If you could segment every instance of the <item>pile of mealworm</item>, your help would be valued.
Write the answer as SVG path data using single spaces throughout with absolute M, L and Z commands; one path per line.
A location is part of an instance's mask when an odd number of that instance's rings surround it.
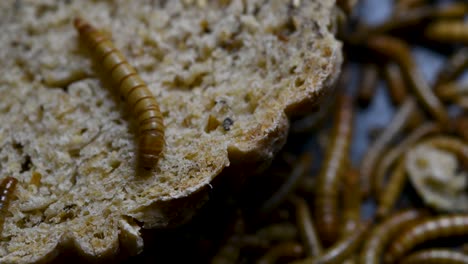
M 257 177 L 238 194 L 221 201 L 212 202 L 190 224 L 175 230 L 148 231 L 145 235 L 146 244 L 144 253 L 129 260 L 144 263 L 167 260 L 172 263 L 191 261 L 207 263 L 352 263 L 468 263 L 468 199 L 467 183 L 468 153 L 468 86 L 459 81 L 468 64 L 468 34 L 468 23 L 464 20 L 468 13 L 468 3 L 461 1 L 443 2 L 420 0 L 395 0 L 391 16 L 379 25 L 367 25 L 355 16 L 356 8 L 351 9 L 352 1 L 336 1 L 348 15 L 348 21 L 341 27 L 339 35 L 343 42 L 346 57 L 341 78 L 336 85 L 334 95 L 313 115 L 293 120 L 288 144 L 265 173 Z M 370 145 L 358 163 L 350 156 L 353 132 L 359 124 L 355 117 L 372 105 L 380 78 L 383 80 L 395 112 L 388 125 L 370 136 Z M 425 78 L 411 50 L 415 46 L 423 46 L 446 57 L 446 61 L 433 82 Z M 355 89 L 350 88 L 351 79 L 357 70 L 361 77 Z M 379 118 L 379 113 L 373 113 L 373 118 Z M 312 137 L 318 140 L 304 142 Z

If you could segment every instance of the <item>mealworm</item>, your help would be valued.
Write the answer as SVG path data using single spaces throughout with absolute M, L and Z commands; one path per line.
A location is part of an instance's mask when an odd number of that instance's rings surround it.
M 393 37 L 381 35 L 379 36 L 374 36 L 369 38 L 367 42 L 367 47 L 393 59 L 399 64 L 405 76 L 411 84 L 410 86 L 416 94 L 425 107 L 434 118 L 443 124 L 448 123 L 448 114 L 439 99 L 433 93 L 426 80 L 422 75 L 415 63 L 411 55 L 410 50 L 407 44 L 401 40 Z
M 347 157 L 348 157 L 350 141 L 352 132 L 353 116 L 353 111 L 352 98 L 347 95 L 341 95 L 338 101 L 338 108 L 335 114 L 334 123 L 332 130 L 330 141 L 326 150 L 326 156 L 319 174 L 317 178 L 317 186 L 315 198 L 315 216 L 317 220 L 317 226 L 320 226 L 319 233 L 324 244 L 328 245 L 332 243 L 336 240 L 339 228 L 338 213 L 338 190 Z
M 465 165 L 468 164 L 468 144 L 466 143 L 462 140 L 458 138 L 453 136 L 442 135 L 439 135 L 435 136 L 429 137 L 422 142 L 425 144 L 427 144 L 437 148 L 443 149 L 454 153 L 463 161 Z
M 398 0 L 394 5 L 394 12 L 397 12 L 403 10 L 407 10 L 412 8 L 419 7 L 425 4 L 426 0 Z
M 299 181 L 304 175 L 310 167 L 312 163 L 312 156 L 308 153 L 303 153 L 298 160 L 297 160 L 293 170 L 285 182 L 264 204 L 259 211 L 265 212 L 263 213 L 269 212 L 276 208 L 283 202 L 290 193 L 294 191 L 295 187 L 298 185 Z
M 435 84 L 436 89 L 438 89 L 438 86 L 444 83 L 446 83 L 456 79 L 468 66 L 468 48 L 466 47 L 458 50 L 453 54 L 449 58 L 438 73 Z
M 80 36 L 88 45 L 93 52 L 96 58 L 101 64 L 111 78 L 116 83 L 121 95 L 126 99 L 128 105 L 132 109 L 139 126 L 139 161 L 143 168 L 148 169 L 154 167 L 160 156 L 165 144 L 163 119 L 157 102 L 152 93 L 133 67 L 127 62 L 124 56 L 107 37 L 92 26 L 80 18 L 74 19 L 74 25 Z
M 15 178 L 11 177 L 5 177 L 7 178 L 3 179 L 0 185 L 0 234 L 2 234 L 4 226 L 5 218 L 8 212 L 9 205 L 13 197 L 13 194 L 16 188 L 17 182 L 19 181 Z
M 400 159 L 397 164 L 388 180 L 386 187 L 380 195 L 378 199 L 379 203 L 377 211 L 377 216 L 382 219 L 390 212 L 403 189 L 405 181 L 407 180 L 404 163 L 404 159 Z
M 388 218 L 383 222 L 373 228 L 369 236 L 365 241 L 362 250 L 361 249 L 360 262 L 362 264 L 376 264 L 380 263 L 381 255 L 386 246 L 395 235 L 395 232 L 399 230 L 425 216 L 426 214 L 424 211 L 414 210 L 408 210 L 402 211 L 393 215 Z
M 403 264 L 464 264 L 468 263 L 468 255 L 454 250 L 433 248 L 434 249 L 428 249 L 417 251 L 406 257 L 399 263 Z
M 405 101 L 400 107 L 387 128 L 381 134 L 369 147 L 364 155 L 359 168 L 361 180 L 361 186 L 364 196 L 369 195 L 372 176 L 374 174 L 375 168 L 383 152 L 387 146 L 403 128 L 408 121 L 412 114 L 416 109 L 416 104 L 413 98 L 408 97 Z
M 424 220 L 407 229 L 392 242 L 384 258 L 385 263 L 393 263 L 414 247 L 424 242 L 435 239 L 444 237 L 468 235 L 468 215 L 454 215 L 442 216 Z
M 461 84 L 457 82 L 448 82 L 438 86 L 436 91 L 438 96 L 443 100 L 446 101 L 455 101 L 462 96 L 467 96 L 468 94 L 468 83 Z
M 342 196 L 343 212 L 342 219 L 343 217 L 343 222 L 341 230 L 341 237 L 344 237 L 354 232 L 359 224 L 361 219 L 360 215 L 361 205 L 361 193 L 359 183 L 360 178 L 357 170 L 353 169 L 349 169 L 344 175 L 342 190 Z
M 468 24 L 462 20 L 456 21 L 447 21 L 438 21 L 434 22 L 427 26 L 424 32 L 425 36 L 429 39 L 441 42 L 454 42 L 463 44 L 468 45 Z
M 373 185 L 373 189 L 374 193 L 378 194 L 383 192 L 386 173 L 395 161 L 405 153 L 409 148 L 423 137 L 436 132 L 441 131 L 438 125 L 434 123 L 427 123 L 422 126 L 418 128 L 408 135 L 403 141 L 393 148 L 388 151 L 385 156 L 380 162 L 377 167 L 375 175 L 375 179 L 372 181 Z
M 301 256 L 303 252 L 302 246 L 299 243 L 295 242 L 284 242 L 272 247 L 268 252 L 257 261 L 257 264 L 272 264 L 277 263 L 277 260 L 283 257 L 289 257 L 296 258 Z
M 436 18 L 447 19 L 459 19 L 464 17 L 468 11 L 468 4 L 464 3 L 452 3 L 441 6 L 424 6 L 407 10 L 400 10 L 392 15 L 389 19 L 382 23 L 375 26 L 366 26 L 351 35 L 348 40 L 354 43 L 359 43 L 366 39 L 370 36 L 380 34 L 384 34 L 402 29 L 404 30 L 408 30 L 408 28 L 417 26 L 423 24 L 428 21 Z
M 460 136 L 463 140 L 468 141 L 468 117 L 466 117 L 466 114 L 464 114 L 459 116 L 454 119 L 451 125 L 452 128 L 453 126 L 454 133 L 455 133 Z
M 394 63 L 388 63 L 384 68 L 384 75 L 392 102 L 397 105 L 400 105 L 404 100 L 407 95 L 407 90 L 406 85 L 401 72 L 398 66 Z
M 379 78 L 378 70 L 375 65 L 371 64 L 367 64 L 361 68 L 361 77 L 360 84 L 358 87 L 358 101 L 361 105 L 366 106 L 368 105 L 374 96 L 377 89 Z
M 361 245 L 367 231 L 368 224 L 361 224 L 353 233 L 346 237 L 342 239 L 334 245 L 328 249 L 321 255 L 317 257 L 309 257 L 305 259 L 294 262 L 292 263 L 297 264 L 322 264 L 341 263 L 353 254 L 357 248 Z
M 305 247 L 304 249 L 307 256 L 317 256 L 322 254 L 322 246 L 318 238 L 317 232 L 313 223 L 309 208 L 307 204 L 304 199 L 296 196 L 294 196 L 290 199 L 296 208 L 296 220 L 298 228 L 300 231 L 301 238 Z

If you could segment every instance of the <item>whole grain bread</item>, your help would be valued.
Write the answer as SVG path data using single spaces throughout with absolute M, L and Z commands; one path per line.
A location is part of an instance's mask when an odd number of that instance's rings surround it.
M 124 250 L 136 255 L 143 248 L 140 228 L 163 227 L 183 222 L 190 218 L 206 200 L 213 180 L 232 167 L 241 175 L 268 163 L 285 142 L 289 124 L 288 117 L 314 104 L 338 76 L 342 58 L 341 45 L 333 36 L 334 0 L 289 1 L 285 0 L 258 1 L 254 0 L 184 1 L 146 1 L 1 0 L 0 5 L 0 124 L 0 179 L 11 176 L 19 180 L 0 240 L 0 263 L 25 263 L 48 262 L 62 250 L 70 247 L 91 258 L 100 259 Z M 71 21 L 79 15 L 109 35 L 146 82 L 160 104 L 166 129 L 164 154 L 152 172 L 139 171 L 136 167 L 136 126 L 124 104 L 85 46 L 79 40 Z

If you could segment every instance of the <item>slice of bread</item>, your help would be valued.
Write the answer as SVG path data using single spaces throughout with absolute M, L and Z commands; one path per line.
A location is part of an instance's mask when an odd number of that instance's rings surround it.
M 189 219 L 206 200 L 214 178 L 225 174 L 225 168 L 240 175 L 249 173 L 268 163 L 285 142 L 288 129 L 288 117 L 317 103 L 319 98 L 337 78 L 342 59 L 341 44 L 333 37 L 334 5 L 333 0 L 290 1 L 282 0 L 260 1 L 221 0 L 217 1 L 128 1 L 124 0 L 100 1 L 5 0 L 0 2 L 0 70 L 0 175 L 0 179 L 9 176 L 17 178 L 19 182 L 9 209 L 0 242 L 0 263 L 24 263 L 47 262 L 65 248 L 73 248 L 85 256 L 96 259 L 113 255 L 122 250 L 135 254 L 142 250 L 141 227 L 152 228 L 178 224 Z M 164 154 L 152 172 L 138 171 L 136 167 L 136 125 L 106 74 L 102 72 L 73 27 L 72 20 L 79 15 L 110 36 L 148 85 L 160 104 L 166 129 Z

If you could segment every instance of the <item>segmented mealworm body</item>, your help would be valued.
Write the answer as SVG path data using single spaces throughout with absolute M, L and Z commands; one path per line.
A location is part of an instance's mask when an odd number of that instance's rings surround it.
M 468 215 L 455 215 L 443 216 L 425 220 L 407 229 L 393 241 L 384 257 L 385 263 L 394 263 L 410 250 L 421 243 L 427 241 L 444 237 L 468 235 Z
M 358 90 L 358 100 L 361 105 L 366 106 L 368 105 L 374 96 L 377 89 L 378 82 L 379 80 L 379 76 L 378 71 L 375 65 L 371 64 L 366 64 L 361 70 L 361 81 Z
M 431 24 L 425 29 L 425 36 L 430 39 L 442 42 L 454 42 L 463 44 L 468 45 L 468 23 L 465 23 L 462 19 L 457 21 L 438 21 Z
M 361 198 L 361 193 L 359 183 L 360 179 L 358 171 L 354 169 L 349 169 L 344 175 L 342 193 L 342 197 L 343 211 L 342 220 L 341 237 L 345 237 L 350 234 L 354 233 L 360 222 Z
M 394 104 L 400 105 L 404 100 L 407 95 L 407 90 L 406 85 L 400 70 L 398 66 L 394 63 L 390 63 L 385 66 L 384 71 L 384 76 L 386 81 L 390 96 Z
M 407 44 L 401 40 L 390 36 L 379 35 L 371 37 L 367 40 L 367 46 L 372 49 L 395 60 L 400 66 L 403 72 L 410 83 L 412 88 L 418 97 L 418 98 L 423 104 L 431 115 L 437 120 L 443 124 L 448 124 L 448 115 L 446 110 L 438 98 L 434 94 L 426 80 L 423 77 L 411 55 L 410 50 Z
M 127 62 L 124 56 L 105 35 L 100 32 L 88 23 L 77 17 L 74 21 L 74 25 L 81 37 L 94 53 L 95 58 L 103 67 L 112 80 L 114 80 L 120 93 L 126 100 L 128 105 L 133 111 L 138 123 L 139 133 L 139 160 L 141 165 L 147 169 L 152 168 L 160 157 L 165 143 L 164 138 L 164 130 L 163 119 L 157 102 L 152 93 L 133 67 Z
M 315 215 L 319 229 L 319 234 L 324 244 L 328 245 L 334 242 L 337 237 L 339 228 L 338 211 L 338 194 L 339 184 L 341 180 L 346 160 L 348 158 L 349 146 L 352 130 L 353 113 L 352 98 L 346 95 L 339 97 L 338 107 L 335 116 L 332 132 L 331 141 L 327 148 L 325 160 L 317 179 L 317 189 L 315 199 Z
M 425 215 L 424 211 L 412 210 L 407 210 L 395 214 L 391 216 L 383 222 L 371 230 L 370 236 L 366 240 L 361 251 L 360 259 L 359 263 L 366 264 L 376 264 L 380 263 L 381 254 L 382 254 L 385 247 L 395 235 L 395 232 L 412 223 L 424 217 Z
M 403 264 L 464 264 L 468 263 L 468 255 L 454 250 L 444 249 L 424 249 L 426 250 L 421 250 L 411 254 L 403 259 L 400 263 Z
M 391 120 L 390 124 L 377 139 L 373 142 L 364 155 L 359 170 L 360 170 L 361 184 L 364 196 L 369 195 L 371 183 L 373 185 L 375 184 L 371 182 L 373 179 L 372 175 L 373 175 L 377 164 L 383 152 L 388 145 L 403 128 L 408 121 L 412 114 L 416 108 L 416 104 L 414 100 L 410 96 L 402 105 L 397 112 L 392 120 Z
M 304 199 L 299 197 L 294 196 L 290 199 L 294 204 L 296 208 L 296 220 L 298 228 L 300 232 L 301 238 L 305 246 L 304 250 L 307 256 L 317 256 L 322 254 L 322 246 L 318 238 L 317 232 L 311 217 L 310 211 L 307 204 Z
M 379 199 L 379 203 L 377 211 L 377 216 L 380 218 L 384 218 L 390 212 L 402 191 L 404 186 L 405 181 L 407 180 L 404 163 L 403 159 L 400 159 L 398 162 L 391 175 L 386 186 L 383 191 L 380 195 Z
M 422 138 L 432 133 L 440 131 L 440 129 L 438 125 L 434 123 L 426 123 L 412 132 L 399 144 L 393 148 L 388 151 L 385 156 L 380 162 L 376 170 L 375 177 L 372 182 L 374 183 L 373 188 L 375 193 L 379 194 L 383 192 L 384 184 L 385 177 L 388 170 L 400 156 L 404 153 L 414 144 Z
M 437 76 L 435 84 L 436 90 L 437 91 L 439 85 L 449 82 L 456 79 L 468 66 L 468 48 L 465 47 L 458 50 L 452 55 L 449 58 L 441 69 Z
M 13 197 L 13 194 L 16 188 L 17 182 L 18 182 L 16 178 L 10 177 L 5 177 L 7 178 L 3 179 L 0 185 L 0 234 L 2 233 L 4 225 L 6 214 L 7 214 L 9 205 Z
M 301 256 L 303 251 L 302 246 L 296 242 L 284 242 L 282 243 L 272 247 L 268 252 L 257 261 L 257 264 L 272 264 L 277 263 L 278 259 L 282 257 L 289 257 L 296 258 Z

